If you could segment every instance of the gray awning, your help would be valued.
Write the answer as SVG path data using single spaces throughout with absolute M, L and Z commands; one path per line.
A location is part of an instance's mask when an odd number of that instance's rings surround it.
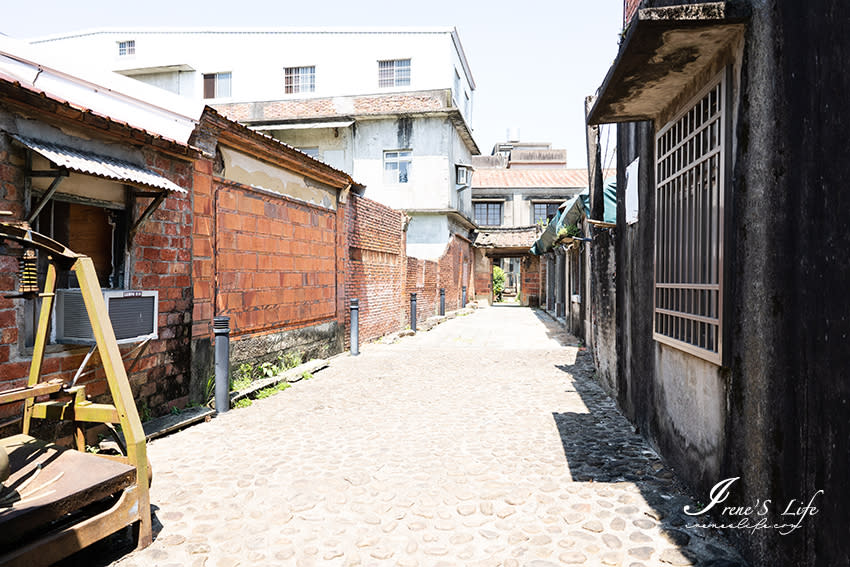
M 66 168 L 81 173 L 114 180 L 130 184 L 183 193 L 187 193 L 186 189 L 181 187 L 152 170 L 118 159 L 61 145 L 13 135 L 15 140 L 49 160 L 58 167 Z
M 587 117 L 588 124 L 627 122 L 655 119 L 704 72 L 711 70 L 713 66 L 725 64 L 724 58 L 732 58 L 731 47 L 743 36 L 747 14 L 742 7 L 729 2 L 712 2 L 699 4 L 687 4 L 639 10 L 629 24 L 617 58 L 604 79 L 595 103 Z

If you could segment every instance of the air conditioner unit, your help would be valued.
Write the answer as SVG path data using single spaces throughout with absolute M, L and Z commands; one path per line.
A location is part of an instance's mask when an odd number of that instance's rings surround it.
M 102 290 L 110 320 L 118 343 L 138 342 L 149 338 L 156 339 L 158 335 L 158 291 L 122 290 Z M 56 289 L 54 328 L 54 339 L 56 343 L 93 344 L 95 341 L 91 325 L 80 289 Z

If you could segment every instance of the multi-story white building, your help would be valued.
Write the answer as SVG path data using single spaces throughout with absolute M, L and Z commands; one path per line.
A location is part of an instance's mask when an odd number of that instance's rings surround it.
M 202 99 L 225 115 L 287 143 L 342 170 L 367 187 L 367 197 L 407 212 L 412 218 L 408 231 L 408 255 L 432 259 L 440 257 L 452 234 L 466 235 L 474 226 L 469 185 L 471 156 L 479 154 L 470 126 L 475 86 L 457 31 L 453 28 L 423 29 L 141 30 L 96 30 L 44 38 L 32 41 L 94 66 L 109 69 L 193 99 Z

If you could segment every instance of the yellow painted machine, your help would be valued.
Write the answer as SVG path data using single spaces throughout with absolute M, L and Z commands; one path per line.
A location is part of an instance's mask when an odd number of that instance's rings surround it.
M 92 260 L 32 230 L 24 223 L 0 222 L 0 239 L 16 242 L 23 246 L 31 263 L 21 276 L 22 294 L 39 295 L 42 299 L 27 386 L 0 392 L 0 404 L 24 403 L 22 433 L 0 439 L 0 566 L 49 565 L 127 526 L 136 526 L 138 548 L 147 546 L 152 540 L 149 494 L 150 470 L 146 452 L 145 437 Z M 91 403 L 85 395 L 85 386 L 40 380 L 55 290 L 57 268 L 74 270 L 78 280 L 113 403 L 109 404 Z M 119 424 L 126 440 L 125 455 L 87 454 L 83 426 L 87 423 Z M 74 421 L 76 449 L 64 449 L 30 435 L 32 420 L 38 418 Z M 49 263 L 44 290 L 39 293 L 32 261 L 34 249 L 48 255 Z

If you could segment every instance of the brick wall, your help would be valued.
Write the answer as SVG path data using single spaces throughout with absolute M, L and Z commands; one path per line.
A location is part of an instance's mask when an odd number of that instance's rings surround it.
M 129 378 L 137 406 L 152 408 L 154 412 L 165 413 L 172 406 L 184 406 L 187 400 L 190 371 L 189 339 L 192 301 L 190 240 L 192 229 L 191 193 L 171 193 L 148 220 L 142 224 L 131 241 L 126 262 L 131 289 L 159 290 L 159 339 L 151 342 Z M 0 390 L 25 386 L 31 361 L 31 349 L 24 346 L 22 335 L 27 300 L 0 298 Z M 13 211 L 13 219 L 23 218 L 24 149 L 10 144 L 8 136 L 0 135 L 0 209 Z M 59 378 L 70 382 L 89 348 L 55 344 L 48 348 L 43 365 L 42 380 Z M 148 150 L 145 155 L 148 166 L 191 192 L 192 185 L 192 164 Z M 16 292 L 18 284 L 18 263 L 15 255 L 22 249 L 9 243 L 0 259 L 0 293 Z M 101 370 L 82 377 L 79 383 L 86 384 L 88 395 L 109 400 L 106 381 Z M 20 415 L 20 404 L 0 405 L 0 422 Z M 135 220 L 149 203 L 148 199 L 140 199 L 133 212 Z M 88 368 L 99 366 L 99 361 L 96 353 Z M 135 345 L 121 345 L 122 354 L 130 350 Z
M 407 263 L 405 252 L 404 213 L 368 199 L 352 195 L 347 206 L 346 215 L 346 230 L 349 253 L 348 265 L 346 271 L 346 296 L 349 300 L 355 298 L 359 299 L 359 339 L 365 342 L 399 330 L 407 324 L 406 306 L 403 296 L 406 287 Z M 346 304 L 345 309 L 345 326 L 349 329 L 350 313 Z M 350 348 L 350 332 L 345 335 L 345 346 Z
M 320 208 L 221 179 L 216 179 L 219 191 L 217 202 L 217 278 L 218 282 L 217 313 L 230 316 L 231 337 L 302 326 L 321 320 L 333 319 L 336 315 L 336 215 L 334 211 Z
M 521 293 L 521 304 L 525 306 L 537 307 L 540 303 L 540 290 L 541 276 L 540 272 L 541 264 L 539 256 L 528 256 L 522 259 L 521 266 L 521 276 L 522 280 Z

